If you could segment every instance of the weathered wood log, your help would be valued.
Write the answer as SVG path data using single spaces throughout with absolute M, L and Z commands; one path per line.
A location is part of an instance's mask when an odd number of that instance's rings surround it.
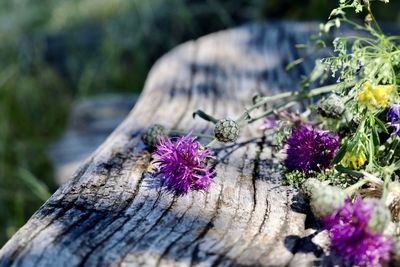
M 190 265 L 203 266 L 253 265 L 262 266 L 295 266 L 332 265 L 332 259 L 324 254 L 323 250 L 311 241 L 315 234 L 315 222 L 307 216 L 308 210 L 303 197 L 290 186 L 285 186 L 282 175 L 274 169 L 277 159 L 264 138 L 235 147 L 218 155 L 225 159 L 217 165 L 217 176 L 208 193 L 192 192 L 183 197 L 175 197 L 150 186 L 151 177 L 147 171 L 150 166 L 151 155 L 140 141 L 140 133 L 153 123 L 160 123 L 168 127 L 206 132 L 212 131 L 212 126 L 198 119 L 192 120 L 192 112 L 200 108 L 219 117 L 236 117 L 249 102 L 255 93 L 269 95 L 278 91 L 298 88 L 301 75 L 307 74 L 312 70 L 313 62 L 309 61 L 289 73 L 285 72 L 286 64 L 300 56 L 293 45 L 307 41 L 309 34 L 316 31 L 318 25 L 305 23 L 269 23 L 260 25 L 250 25 L 217 33 L 183 44 L 166 55 L 157 62 L 149 75 L 143 93 L 130 115 L 81 167 L 72 178 L 49 199 L 0 251 L 0 266 L 186 266 Z M 243 129 L 239 143 L 262 135 L 256 125 Z

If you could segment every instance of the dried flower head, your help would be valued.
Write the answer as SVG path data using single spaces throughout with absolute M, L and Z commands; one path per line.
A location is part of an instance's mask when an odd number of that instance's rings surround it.
M 303 184 L 303 189 L 310 198 L 310 206 L 312 211 L 317 218 L 323 217 L 333 212 L 333 211 L 341 206 L 345 198 L 345 192 L 338 187 L 332 186 L 318 180 L 314 178 L 308 178 Z
M 345 106 L 343 101 L 341 97 L 335 94 L 331 94 L 326 98 L 319 101 L 317 108 L 318 111 L 322 116 L 330 118 L 336 118 L 336 119 L 340 118 L 343 113 L 345 110 Z
M 239 135 L 239 126 L 236 121 L 235 121 L 231 119 L 221 119 L 216 123 L 214 131 L 215 138 L 219 141 L 225 143 L 231 142 L 235 142 L 237 139 Z
M 151 147 L 155 147 L 160 141 L 161 137 L 166 136 L 166 130 L 163 126 L 158 124 L 155 124 L 150 127 L 142 134 L 141 138 L 144 144 Z
M 286 167 L 289 171 L 296 170 L 307 172 L 311 170 L 317 171 L 321 171 L 329 168 L 331 165 L 339 146 L 339 137 L 328 131 L 318 130 L 314 129 L 310 126 L 306 125 L 301 125 L 298 127 L 293 129 L 291 134 L 286 143 L 287 147 L 286 148 L 287 157 L 285 163 Z
M 167 191 L 179 195 L 187 194 L 191 190 L 202 190 L 207 191 L 210 184 L 213 180 L 215 173 L 212 167 L 206 164 L 206 159 L 211 156 L 212 150 L 207 148 L 203 148 L 201 144 L 189 133 L 188 135 L 171 139 L 162 137 L 159 144 L 158 144 L 154 153 L 156 159 L 155 162 L 157 166 L 157 175 L 162 181 L 163 186 L 165 187 Z
M 392 239 L 380 233 L 373 232 L 369 230 L 368 225 L 373 214 L 373 205 L 367 201 L 358 196 L 353 202 L 347 198 L 343 205 L 327 216 L 322 219 L 323 227 L 329 231 L 332 247 L 336 254 L 349 263 L 360 266 L 380 266 L 390 260 L 390 255 L 393 250 L 393 243 Z

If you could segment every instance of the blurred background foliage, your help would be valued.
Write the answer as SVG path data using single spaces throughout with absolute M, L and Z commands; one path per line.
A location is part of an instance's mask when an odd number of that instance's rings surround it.
M 108 92 L 140 92 L 148 71 L 157 58 L 175 46 L 187 40 L 199 37 L 208 33 L 249 22 L 274 19 L 325 20 L 337 2 L 332 0 L 186 0 L 0 0 L 0 246 L 6 241 L 56 189 L 52 166 L 46 152 L 49 144 L 63 132 L 72 103 L 80 98 Z M 392 2 L 390 8 L 379 7 L 378 18 L 394 22 L 399 21 L 399 3 Z

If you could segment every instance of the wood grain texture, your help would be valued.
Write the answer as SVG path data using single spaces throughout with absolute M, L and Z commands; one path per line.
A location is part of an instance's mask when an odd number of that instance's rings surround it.
M 246 26 L 213 34 L 181 45 L 160 59 L 150 73 L 140 99 L 128 117 L 81 167 L 70 180 L 49 199 L 0 251 L 0 266 L 284 266 L 329 266 L 333 264 L 332 259 L 324 254 L 323 250 L 310 241 L 315 236 L 314 223 L 307 215 L 307 206 L 303 198 L 293 188 L 283 185 L 283 178 L 274 168 L 277 160 L 265 138 L 223 150 L 217 155 L 224 160 L 217 165 L 217 176 L 208 193 L 193 192 L 183 197 L 173 197 L 151 186 L 151 175 L 147 173 L 151 156 L 140 141 L 140 133 L 153 123 L 160 123 L 168 127 L 205 132 L 212 132 L 212 126 L 198 119 L 192 120 L 192 112 L 200 108 L 219 117 L 236 117 L 249 102 L 255 93 L 267 95 L 283 90 L 296 89 L 300 82 L 300 76 L 311 71 L 313 64 L 312 59 L 289 73 L 284 72 L 286 64 L 300 56 L 293 45 L 307 41 L 309 34 L 315 32 L 317 25 L 306 23 L 267 23 Z M 243 129 L 239 142 L 243 142 L 261 135 L 256 125 Z

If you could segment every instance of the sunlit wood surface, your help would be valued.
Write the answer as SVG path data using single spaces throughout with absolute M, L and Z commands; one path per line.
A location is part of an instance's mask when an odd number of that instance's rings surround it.
M 246 26 L 213 34 L 181 45 L 160 59 L 154 66 L 148 77 L 143 93 L 129 116 L 80 168 L 34 215 L 28 222 L 0 251 L 0 266 L 233 266 L 295 266 L 332 265 L 332 260 L 320 247 L 312 242 L 316 233 L 315 221 L 310 217 L 306 203 L 296 190 L 283 184 L 283 178 L 275 169 L 277 160 L 269 145 L 266 137 L 220 151 L 218 156 L 224 160 L 217 165 L 217 176 L 208 193 L 193 192 L 183 197 L 175 197 L 151 186 L 151 176 L 148 172 L 151 155 L 140 141 L 140 133 L 153 123 L 160 123 L 168 127 L 211 133 L 213 126 L 198 119 L 192 120 L 192 112 L 200 108 L 219 117 L 236 117 L 251 100 L 252 96 L 257 93 L 267 95 L 284 90 L 297 90 L 302 76 L 311 72 L 313 65 L 313 57 L 289 73 L 285 71 L 286 64 L 308 52 L 295 49 L 294 44 L 307 42 L 309 34 L 317 30 L 317 24 L 299 23 L 267 23 Z M 244 142 L 263 135 L 258 129 L 260 123 L 243 129 L 239 142 Z

